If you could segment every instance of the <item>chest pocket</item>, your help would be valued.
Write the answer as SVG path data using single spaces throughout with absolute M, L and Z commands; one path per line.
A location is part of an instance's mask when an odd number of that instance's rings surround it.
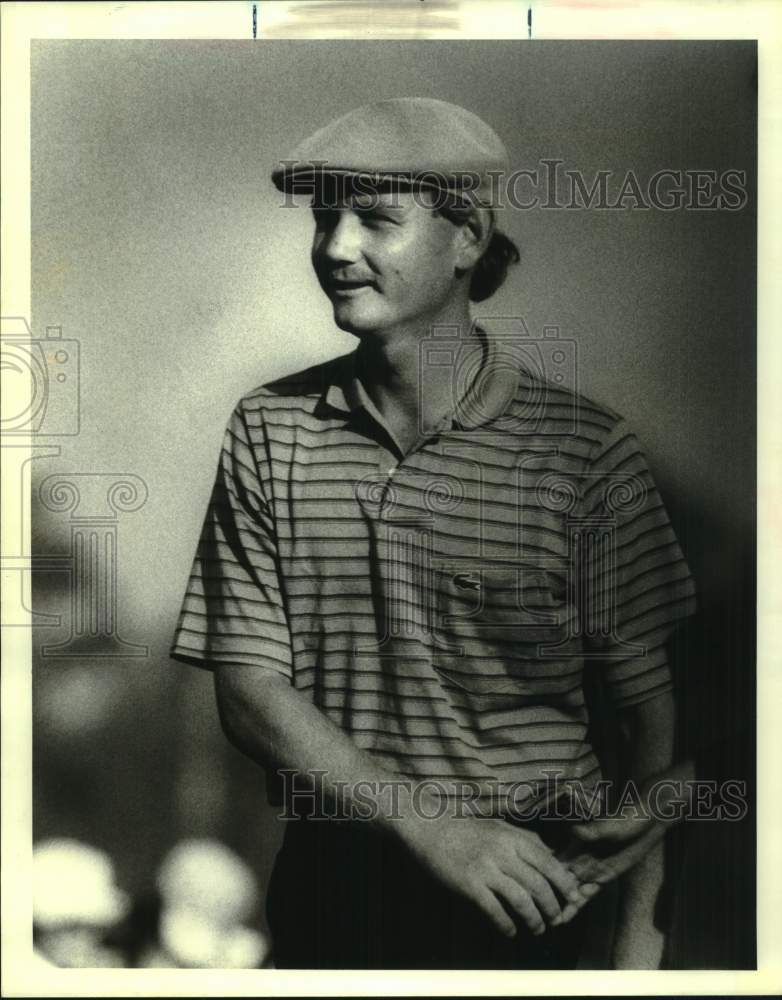
M 577 610 L 568 599 L 564 579 L 538 567 L 522 564 L 468 566 L 463 564 L 441 567 L 437 572 L 437 611 L 434 622 L 434 668 L 452 685 L 475 694 L 557 695 L 570 688 L 579 669 L 572 660 L 580 651 Z

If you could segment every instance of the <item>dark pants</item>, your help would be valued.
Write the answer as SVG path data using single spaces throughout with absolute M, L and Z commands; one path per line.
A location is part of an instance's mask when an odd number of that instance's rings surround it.
M 512 940 L 503 935 L 477 905 L 436 881 L 400 842 L 360 821 L 290 820 L 272 874 L 267 895 L 267 917 L 272 936 L 274 962 L 277 968 L 417 969 L 574 969 L 583 933 L 583 911 L 574 921 L 535 937 L 517 917 L 518 933 Z M 564 824 L 546 820 L 534 827 L 552 847 L 559 847 L 568 833 Z

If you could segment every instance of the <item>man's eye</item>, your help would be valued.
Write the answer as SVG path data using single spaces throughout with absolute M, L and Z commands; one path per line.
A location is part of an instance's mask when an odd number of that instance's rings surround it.
M 394 224 L 394 220 L 388 215 L 376 210 L 369 210 L 367 211 L 359 211 L 358 214 L 364 224 L 371 226 L 381 226 L 385 224 Z

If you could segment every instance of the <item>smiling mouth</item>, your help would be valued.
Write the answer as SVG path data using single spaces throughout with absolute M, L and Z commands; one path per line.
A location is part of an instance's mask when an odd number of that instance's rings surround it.
M 326 282 L 327 292 L 340 296 L 349 296 L 355 294 L 372 287 L 372 283 L 367 281 L 346 281 L 335 279 L 330 279 Z

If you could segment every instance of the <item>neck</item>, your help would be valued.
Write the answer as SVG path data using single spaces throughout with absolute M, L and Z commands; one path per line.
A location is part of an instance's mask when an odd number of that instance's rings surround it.
M 366 391 L 381 413 L 385 414 L 391 409 L 401 406 L 416 410 L 420 409 L 419 392 L 419 368 L 422 342 L 432 337 L 432 328 L 439 325 L 454 327 L 454 334 L 449 334 L 448 339 L 465 338 L 470 334 L 472 322 L 467 301 L 454 305 L 423 322 L 400 325 L 363 336 L 357 352 L 358 370 Z M 423 401 L 427 409 L 434 411 L 450 402 L 450 395 L 444 392 L 443 399 L 428 398 Z

